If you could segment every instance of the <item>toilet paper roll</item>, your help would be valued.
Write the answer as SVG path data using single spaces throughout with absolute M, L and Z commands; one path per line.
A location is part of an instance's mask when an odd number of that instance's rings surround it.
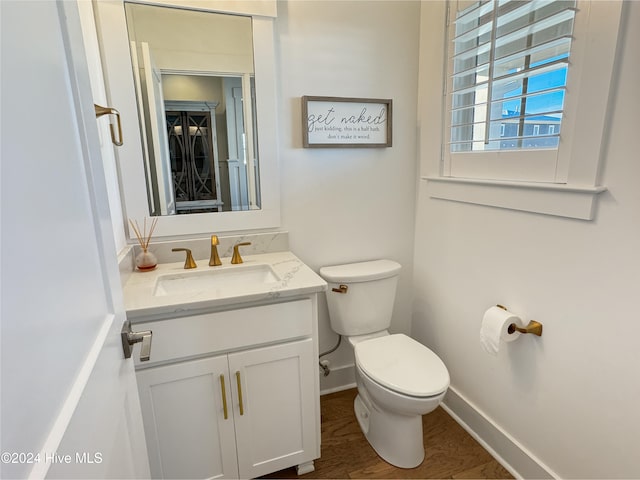
M 506 342 L 511 342 L 518 338 L 521 334 L 517 331 L 509 335 L 508 330 L 509 326 L 514 323 L 521 328 L 524 324 L 519 317 L 508 311 L 496 306 L 491 306 L 485 313 L 483 317 L 480 332 L 480 342 L 485 351 L 493 355 L 497 354 L 501 341 Z

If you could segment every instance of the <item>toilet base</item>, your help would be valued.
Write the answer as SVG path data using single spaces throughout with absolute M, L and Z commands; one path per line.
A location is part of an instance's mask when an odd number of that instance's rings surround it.
M 382 413 L 372 404 L 365 391 L 359 392 L 354 401 L 354 410 L 361 429 L 367 440 L 381 458 L 392 465 L 401 468 L 415 468 L 423 462 L 425 455 L 423 441 L 422 415 L 410 416 L 400 415 L 389 412 Z

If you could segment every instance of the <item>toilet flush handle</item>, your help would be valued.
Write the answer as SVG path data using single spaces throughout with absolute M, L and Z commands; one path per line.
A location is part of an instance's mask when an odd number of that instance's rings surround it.
M 346 294 L 348 290 L 348 286 L 346 285 L 342 284 L 337 288 L 332 288 L 332 291 L 337 293 Z

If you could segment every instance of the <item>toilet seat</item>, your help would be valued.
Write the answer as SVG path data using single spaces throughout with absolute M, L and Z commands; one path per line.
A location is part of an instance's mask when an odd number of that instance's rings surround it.
M 418 342 L 403 334 L 393 334 L 357 343 L 354 348 L 356 361 L 362 371 L 375 382 L 395 392 L 415 397 L 428 397 L 438 395 L 447 389 L 450 381 L 448 372 L 442 360 L 432 351 Z

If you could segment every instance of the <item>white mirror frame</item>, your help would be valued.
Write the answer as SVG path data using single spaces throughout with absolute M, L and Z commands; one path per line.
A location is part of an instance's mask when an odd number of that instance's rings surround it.
M 280 227 L 280 198 L 276 114 L 277 110 L 274 32 L 274 19 L 276 15 L 276 0 L 245 1 L 201 0 L 128 0 L 129 2 L 251 16 L 252 20 L 258 132 L 258 148 L 260 163 L 260 174 L 261 210 L 222 212 L 164 216 L 160 217 L 154 232 L 154 237 L 171 237 Z M 121 196 L 123 204 L 125 223 L 128 218 L 140 221 L 150 216 L 144 167 L 140 125 L 123 0 L 94 0 L 94 6 L 109 106 L 118 109 L 121 116 L 124 144 L 115 148 L 118 163 Z M 135 239 L 135 234 L 125 225 L 130 239 Z

